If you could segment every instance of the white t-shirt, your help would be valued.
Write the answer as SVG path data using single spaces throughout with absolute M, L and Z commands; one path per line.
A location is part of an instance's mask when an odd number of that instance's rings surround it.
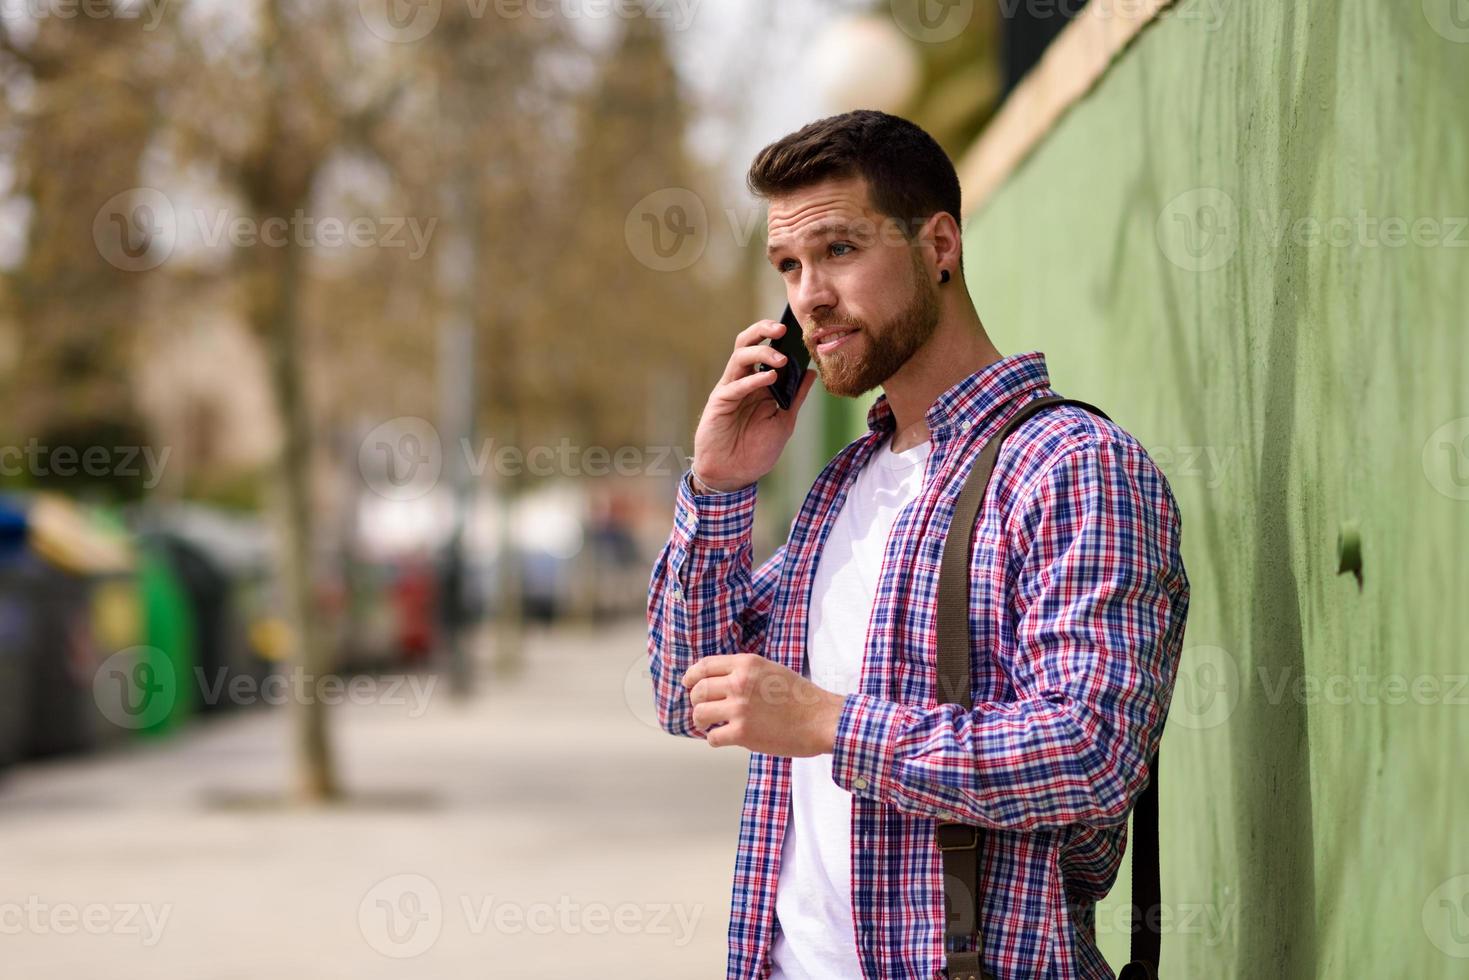
M 773 980 L 846 980 L 863 976 L 857 958 L 851 896 L 851 795 L 832 780 L 830 754 L 793 759 L 791 812 L 784 840 L 776 903 L 780 928 L 772 945 Z M 827 537 L 815 574 L 809 612 L 808 655 L 809 677 L 819 687 L 842 695 L 858 691 L 868 626 L 889 533 L 901 509 L 919 494 L 930 445 L 927 441 L 895 455 L 889 439 L 874 452 L 855 480 Z

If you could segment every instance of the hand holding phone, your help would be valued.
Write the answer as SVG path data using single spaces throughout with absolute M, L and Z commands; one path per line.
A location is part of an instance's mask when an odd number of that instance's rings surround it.
M 798 322 L 788 309 L 781 323 L 761 319 L 739 333 L 722 377 L 713 389 L 700 417 L 695 435 L 692 467 L 701 482 L 713 490 L 730 491 L 753 484 L 772 469 L 793 432 L 797 415 L 816 378 L 816 372 L 805 368 L 808 358 Z M 784 377 L 791 377 L 789 395 L 768 396 L 761 388 L 775 388 Z M 782 374 L 783 369 L 798 359 L 802 368 L 796 375 Z M 793 343 L 800 349 L 785 355 L 779 345 Z
M 781 317 L 781 322 L 786 328 L 783 334 L 766 342 L 786 357 L 786 362 L 776 369 L 764 363 L 758 365 L 758 371 L 777 370 L 777 379 L 770 387 L 771 393 L 782 410 L 789 410 L 809 365 L 809 351 L 805 343 L 801 326 L 788 303 Z

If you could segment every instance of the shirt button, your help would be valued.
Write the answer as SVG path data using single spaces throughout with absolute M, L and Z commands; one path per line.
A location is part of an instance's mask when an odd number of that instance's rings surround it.
M 853 786 L 856 791 L 866 791 L 869 787 L 869 781 L 863 776 L 858 775 L 853 781 Z
M 675 582 L 671 588 L 671 593 L 676 600 L 682 601 L 683 597 L 681 586 Z

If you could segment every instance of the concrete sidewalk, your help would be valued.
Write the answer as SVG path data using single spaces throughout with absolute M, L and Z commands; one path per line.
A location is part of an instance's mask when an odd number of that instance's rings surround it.
M 326 980 L 627 977 L 642 980 L 722 976 L 731 877 L 746 753 L 664 735 L 652 722 L 643 623 L 634 621 L 609 628 L 532 633 L 523 677 L 498 687 L 486 676 L 482 693 L 461 706 L 440 682 L 419 702 L 410 691 L 331 709 L 343 779 L 354 799 L 340 809 L 295 810 L 271 802 L 289 782 L 291 742 L 287 709 L 260 706 L 215 722 L 197 722 L 174 738 L 84 759 L 20 767 L 0 781 L 0 976 L 25 980 Z

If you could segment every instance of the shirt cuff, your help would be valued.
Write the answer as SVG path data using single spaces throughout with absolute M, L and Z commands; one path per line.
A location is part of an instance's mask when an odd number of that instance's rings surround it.
M 893 775 L 897 742 L 908 722 L 907 711 L 902 705 L 863 694 L 849 694 L 846 699 L 837 727 L 832 760 L 832 778 L 837 785 L 857 796 L 882 802 L 892 802 L 896 797 Z
M 698 536 L 699 543 L 722 547 L 738 544 L 748 538 L 753 528 L 757 490 L 757 484 L 753 484 L 732 492 L 717 494 L 694 494 L 690 480 L 692 469 L 685 471 L 678 483 L 674 522 L 674 537 L 686 550 Z

